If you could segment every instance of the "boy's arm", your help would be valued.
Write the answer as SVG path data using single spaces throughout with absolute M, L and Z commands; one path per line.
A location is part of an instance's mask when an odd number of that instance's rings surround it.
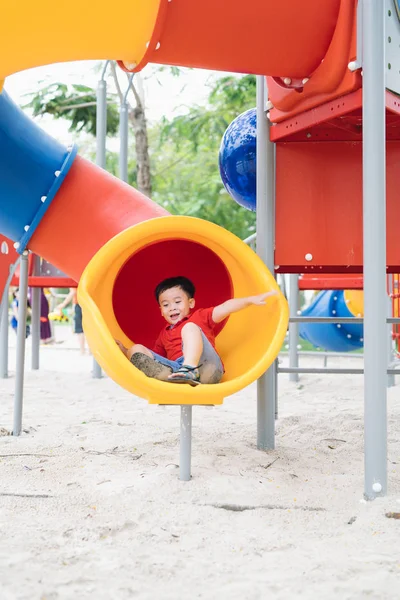
M 243 298 L 237 298 L 231 299 L 217 306 L 213 309 L 212 318 L 215 323 L 221 322 L 231 314 L 239 311 L 252 305 L 264 306 L 266 303 L 266 299 L 271 296 L 277 295 L 277 290 L 272 290 L 272 291 L 254 296 L 251 296 Z

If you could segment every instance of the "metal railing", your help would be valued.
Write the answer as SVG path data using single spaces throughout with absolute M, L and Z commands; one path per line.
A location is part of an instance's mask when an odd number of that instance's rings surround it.
M 351 357 L 364 358 L 363 354 L 359 354 L 327 352 L 301 352 L 296 351 L 296 356 L 311 356 L 315 357 L 320 356 L 324 358 L 324 367 L 319 368 L 291 366 L 287 367 L 282 367 L 277 364 L 277 373 L 296 374 L 294 375 L 305 374 L 364 374 L 364 369 L 360 368 L 345 368 L 327 367 L 327 358 Z M 343 324 L 347 323 L 354 324 L 363 324 L 364 319 L 359 317 L 314 317 L 292 316 L 289 319 L 289 324 L 294 323 Z M 255 233 L 242 240 L 254 250 L 256 247 L 257 234 Z M 400 361 L 398 368 L 393 368 L 393 363 L 389 361 L 387 372 L 388 375 L 400 375 Z M 400 317 L 386 317 L 386 323 L 391 325 L 400 326 Z M 292 343 L 289 337 L 289 350 L 287 354 L 290 356 L 290 344 Z M 297 347 L 298 337 L 295 341 Z

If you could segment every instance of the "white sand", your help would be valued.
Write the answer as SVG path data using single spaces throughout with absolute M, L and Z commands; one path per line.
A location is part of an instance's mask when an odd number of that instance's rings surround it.
M 389 390 L 389 496 L 370 503 L 363 502 L 363 397 L 361 376 L 303 376 L 300 385 L 289 382 L 286 375 L 279 376 L 279 416 L 275 451 L 261 452 L 256 449 L 256 398 L 255 385 L 226 400 L 222 407 L 194 407 L 192 481 L 185 483 L 178 481 L 179 431 L 179 407 L 154 407 L 120 389 L 110 379 L 92 380 L 90 373 L 92 358 L 80 356 L 71 339 L 60 346 L 43 348 L 40 372 L 31 372 L 28 355 L 24 412 L 24 433 L 20 438 L 0 437 L 1 471 L 0 512 L 0 600 L 113 599 L 172 600 L 192 598 L 241 600 L 276 599 L 399 599 L 400 591 L 399 521 L 384 516 L 388 512 L 400 512 L 399 387 Z M 8 380 L 1 380 L 1 426 L 12 429 L 14 372 Z

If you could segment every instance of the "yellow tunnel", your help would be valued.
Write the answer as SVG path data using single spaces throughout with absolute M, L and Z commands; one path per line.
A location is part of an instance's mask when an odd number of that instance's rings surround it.
M 213 223 L 190 217 L 167 216 L 149 220 L 130 228 L 115 236 L 100 249 L 85 268 L 78 289 L 79 301 L 83 309 L 84 329 L 95 358 L 107 374 L 127 390 L 156 404 L 220 404 L 225 397 L 243 388 L 263 374 L 278 354 L 285 337 L 289 317 L 287 303 L 280 291 L 274 278 L 256 254 L 236 236 Z M 112 340 L 119 339 L 126 345 L 141 343 L 151 348 L 164 323 L 153 293 L 156 286 L 163 278 L 182 275 L 191 279 L 196 287 L 196 308 L 204 308 L 216 305 L 232 297 L 243 297 L 275 289 L 280 293 L 268 299 L 265 307 L 253 306 L 230 316 L 217 336 L 217 349 L 224 363 L 225 374 L 221 383 L 194 387 L 162 382 L 147 377 L 132 365 Z

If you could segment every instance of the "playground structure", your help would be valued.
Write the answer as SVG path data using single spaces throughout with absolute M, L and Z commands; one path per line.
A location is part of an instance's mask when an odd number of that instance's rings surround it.
M 299 290 L 314 289 L 314 286 L 329 285 L 330 280 L 335 281 L 335 288 L 321 290 L 307 308 L 301 312 L 303 316 L 318 317 L 330 317 L 347 318 L 356 317 L 360 318 L 364 316 L 362 277 L 356 282 L 357 288 L 361 285 L 361 289 L 351 289 L 351 283 L 347 283 L 349 276 L 343 275 L 341 285 L 346 287 L 341 290 L 338 276 L 317 279 L 306 275 L 299 278 Z M 318 324 L 304 323 L 300 325 L 300 336 L 316 347 L 325 350 L 339 352 L 350 352 L 362 348 L 364 340 L 362 324 L 357 323 L 353 324 L 349 321 L 345 323 L 322 323 Z M 355 280 L 355 276 L 350 277 Z
M 110 13 L 106 6 L 96 6 L 96 28 L 91 27 L 93 8 L 89 2 L 76 23 L 78 4 L 73 0 L 67 15 L 42 2 L 34 6 L 29 2 L 3 7 L 4 27 L 1 44 L 0 81 L 18 70 L 50 62 L 103 57 L 119 59 L 121 67 L 130 72 L 140 71 L 148 62 L 257 73 L 257 209 L 258 253 L 270 271 L 240 241 L 210 224 L 169 215 L 132 189 L 77 156 L 75 148 L 65 149 L 28 122 L 4 92 L 0 96 L 0 175 L 2 232 L 14 241 L 22 256 L 28 249 L 42 256 L 80 282 L 79 298 L 84 310 L 84 324 L 89 342 L 100 364 L 123 386 L 128 375 L 135 382 L 128 388 L 158 402 L 182 404 L 184 431 L 190 430 L 192 404 L 218 401 L 258 377 L 258 447 L 274 448 L 275 374 L 274 360 L 286 332 L 287 306 L 283 297 L 257 321 L 262 334 L 248 336 L 251 312 L 231 320 L 218 338 L 222 352 L 244 336 L 244 352 L 227 357 L 227 375 L 223 383 L 192 391 L 156 382 L 150 385 L 116 352 L 113 336 L 122 332 L 132 342 L 138 332 L 124 329 L 122 315 L 116 317 L 124 295 L 129 297 L 135 289 L 116 285 L 126 266 L 140 260 L 148 266 L 152 248 L 163 245 L 163 259 L 176 256 L 177 246 L 187 254 L 211 248 L 215 269 L 221 261 L 221 285 L 201 300 L 210 304 L 227 291 L 242 295 L 276 287 L 271 272 L 290 273 L 359 273 L 364 270 L 365 310 L 365 494 L 369 499 L 386 492 L 386 354 L 383 350 L 386 332 L 386 272 L 399 272 L 400 242 L 396 234 L 399 145 L 400 84 L 396 52 L 400 37 L 395 1 L 385 0 L 385 6 L 372 0 L 328 0 L 321 10 L 320 0 L 278 5 L 262 0 L 252 0 L 244 13 L 240 2 L 231 1 L 229 13 L 221 1 L 152 0 L 146 3 L 120 1 L 110 29 Z M 100 286 L 101 257 L 109 259 L 112 267 L 107 284 Z M 128 22 L 136 25 L 129 38 L 120 34 Z M 74 246 L 66 256 L 71 239 L 79 240 L 79 254 Z M 387 261 L 386 254 L 385 196 L 387 192 Z M 187 449 L 190 453 L 190 436 L 186 435 Z M 388 141 L 385 154 L 385 129 Z

